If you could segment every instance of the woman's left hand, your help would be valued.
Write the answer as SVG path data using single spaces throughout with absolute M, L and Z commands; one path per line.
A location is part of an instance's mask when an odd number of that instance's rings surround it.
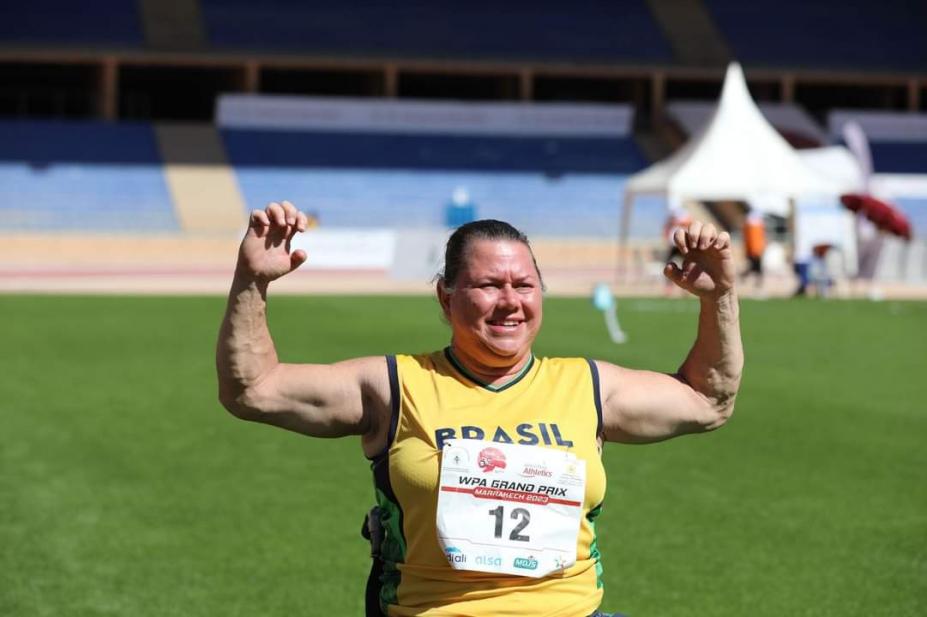
M 717 298 L 734 289 L 735 271 L 729 232 L 718 233 L 716 226 L 695 221 L 686 229 L 677 229 L 672 240 L 683 256 L 683 262 L 681 267 L 671 262 L 664 267 L 664 275 L 679 287 L 699 297 Z

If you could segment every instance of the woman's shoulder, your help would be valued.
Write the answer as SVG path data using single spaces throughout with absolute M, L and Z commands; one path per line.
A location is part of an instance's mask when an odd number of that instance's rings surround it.
M 446 372 L 448 363 L 445 350 L 437 350 L 429 352 L 398 354 L 387 357 L 392 358 L 395 365 L 400 373 L 420 372 Z
M 535 359 L 539 364 L 551 367 L 568 367 L 583 366 L 588 367 L 591 360 L 587 358 L 577 356 L 573 357 L 565 356 L 536 356 Z
M 538 365 L 538 373 L 560 378 L 570 374 L 581 376 L 585 376 L 598 372 L 595 360 L 583 357 L 545 356 L 535 358 Z

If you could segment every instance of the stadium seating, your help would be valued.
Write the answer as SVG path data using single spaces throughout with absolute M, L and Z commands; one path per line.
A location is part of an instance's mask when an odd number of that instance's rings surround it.
M 842 133 L 845 123 L 852 121 L 858 123 L 868 138 L 875 173 L 927 174 L 927 114 L 918 114 L 891 112 L 876 110 L 846 110 L 838 109 L 830 112 L 828 119 L 829 131 L 834 141 L 840 141 L 843 137 Z
M 152 127 L 146 124 L 69 123 L 44 121 L 17 122 L 3 120 L 0 124 L 0 231 L 169 232 L 178 230 Z
M 317 0 L 273 0 L 259 3 L 248 0 L 202 0 L 203 15 L 211 45 L 218 48 L 292 50 L 355 55 L 451 57 L 472 59 L 489 58 L 671 61 L 672 53 L 644 0 L 610 3 L 585 0 L 570 2 L 511 0 L 494 7 L 460 0 L 434 0 L 430 2 L 358 3 L 346 10 L 345 5 Z
M 0 5 L 0 43 L 40 44 L 48 46 L 66 46 L 70 45 L 136 47 L 142 46 L 144 39 L 136 0 L 94 0 L 90 2 L 74 2 L 70 0 L 31 0 L 27 2 L 6 2 Z
M 318 215 L 326 227 L 442 227 L 447 203 L 456 187 L 466 187 L 476 204 L 478 216 L 508 219 L 533 235 L 614 237 L 624 178 L 646 164 L 631 137 L 592 138 L 459 136 L 298 132 L 225 129 L 220 133 L 247 208 L 261 207 L 270 201 L 288 198 Z M 164 175 L 163 163 L 152 126 L 145 124 L 110 124 L 90 122 L 0 121 L 0 232 L 33 231 L 168 233 L 181 231 Z
M 287 198 L 318 215 L 324 226 L 405 227 L 442 226 L 445 207 L 455 187 L 466 187 L 477 207 L 477 216 L 503 218 L 523 227 L 530 234 L 552 236 L 614 236 L 617 232 L 617 218 L 625 176 L 644 167 L 644 161 L 631 138 L 598 139 L 365 134 L 242 130 L 224 129 L 223 134 L 230 163 L 234 165 L 244 198 L 249 208 L 260 207 L 269 201 Z
M 464 136 L 439 135 L 363 134 L 343 132 L 297 132 L 226 130 L 222 131 L 236 165 L 413 169 L 455 169 L 497 171 L 533 171 L 557 175 L 569 172 L 600 173 L 637 171 L 644 163 L 634 141 L 628 137 L 603 139 L 585 138 Z
M 873 160 L 874 172 L 879 173 L 894 173 L 927 174 L 927 141 L 919 142 L 874 141 L 870 143 Z
M 924 35 L 924 25 L 927 21 L 927 3 L 898 0 L 847 3 L 841 0 L 821 0 L 783 3 L 779 0 L 704 0 L 710 13 L 738 59 L 748 64 L 782 67 L 921 70 L 927 63 L 927 39 Z

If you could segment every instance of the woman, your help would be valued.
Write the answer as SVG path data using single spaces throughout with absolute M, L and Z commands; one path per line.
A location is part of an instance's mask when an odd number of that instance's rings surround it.
M 452 332 L 449 348 L 428 355 L 357 358 L 329 365 L 285 365 L 278 361 L 265 318 L 267 284 L 299 266 L 306 258 L 304 251 L 290 251 L 290 238 L 306 228 L 306 217 L 285 201 L 252 213 L 241 249 L 217 349 L 220 401 L 239 418 L 269 423 L 314 437 L 358 435 L 374 471 L 377 495 L 375 552 L 377 559 L 371 581 L 378 601 L 368 602 L 368 614 L 409 615 L 550 615 L 580 617 L 596 614 L 602 595 L 594 522 L 605 494 L 605 477 L 599 454 L 602 442 L 645 443 L 721 427 L 732 412 L 743 364 L 729 235 L 695 222 L 673 235 L 684 260 L 681 268 L 669 263 L 664 273 L 672 282 L 698 296 L 701 303 L 697 341 L 675 376 L 622 368 L 606 362 L 564 358 L 536 359 L 531 348 L 542 322 L 542 280 L 526 237 L 509 225 L 496 221 L 478 221 L 460 227 L 448 241 L 444 274 L 437 280 L 436 295 Z

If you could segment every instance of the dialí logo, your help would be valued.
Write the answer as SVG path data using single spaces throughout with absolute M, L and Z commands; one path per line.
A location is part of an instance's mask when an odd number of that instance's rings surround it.
M 525 558 L 519 557 L 514 559 L 513 566 L 517 568 L 529 570 L 533 570 L 537 569 L 538 565 L 538 561 L 532 557 Z
M 446 557 L 451 565 L 455 564 L 459 564 L 466 563 L 466 556 L 459 548 L 451 546 L 446 548 L 445 553 Z

